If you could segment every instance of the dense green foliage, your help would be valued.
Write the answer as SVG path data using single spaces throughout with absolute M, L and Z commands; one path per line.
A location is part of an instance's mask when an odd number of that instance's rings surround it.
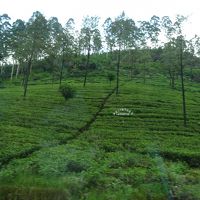
M 108 98 L 103 108 L 87 130 L 80 131 L 98 111 L 103 100 L 111 90 L 105 75 L 104 79 L 95 78 L 96 82 L 88 82 L 87 87 L 83 88 L 80 80 L 71 78 L 70 82 L 77 91 L 77 95 L 72 99 L 65 101 L 58 94 L 57 89 L 58 85 L 36 85 L 30 86 L 30 96 L 24 101 L 20 96 L 21 90 L 20 86 L 12 86 L 0 90 L 1 100 L 1 146 L 0 195 L 2 199 L 7 199 L 9 194 L 11 199 L 19 198 L 24 199 L 84 199 L 167 199 L 171 197 L 178 199 L 199 199 L 200 173 L 199 167 L 200 153 L 198 142 L 200 138 L 199 134 L 200 126 L 199 122 L 200 112 L 198 103 L 200 99 L 199 93 L 200 89 L 199 85 L 187 82 L 188 113 L 190 117 L 188 128 L 183 127 L 180 101 L 181 95 L 179 90 L 171 90 L 165 78 L 153 78 L 148 80 L 148 84 L 144 84 L 141 78 L 128 81 L 121 87 L 120 94 L 116 98 L 114 94 Z M 130 110 L 130 115 L 121 115 L 119 111 L 125 108 Z M 127 77 L 121 77 L 123 81 Z M 117 110 L 118 114 L 114 115 Z
M 59 87 L 59 91 L 65 99 L 66 100 L 70 98 L 73 98 L 75 94 L 75 90 L 69 85 L 62 85 Z

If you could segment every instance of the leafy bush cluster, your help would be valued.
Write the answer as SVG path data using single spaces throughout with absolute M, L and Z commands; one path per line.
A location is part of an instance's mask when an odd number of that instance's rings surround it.
M 75 90 L 70 86 L 66 84 L 65 85 L 61 85 L 59 88 L 59 91 L 65 99 L 66 100 L 70 98 L 73 98 L 75 95 Z

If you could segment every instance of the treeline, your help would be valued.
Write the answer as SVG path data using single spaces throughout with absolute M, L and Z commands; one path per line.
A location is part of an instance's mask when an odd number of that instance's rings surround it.
M 83 76 L 83 85 L 86 85 L 88 74 L 91 69 L 95 69 L 99 65 L 103 65 L 107 67 L 116 67 L 116 74 L 117 94 L 119 90 L 119 76 L 121 66 L 129 70 L 131 77 L 140 73 L 146 83 L 146 76 L 156 71 L 159 71 L 165 74 L 169 79 L 172 88 L 174 88 L 178 76 L 183 75 L 183 67 L 187 67 L 186 73 L 191 80 L 200 81 L 199 74 L 195 71 L 199 67 L 200 42 L 200 38 L 196 36 L 190 40 L 186 40 L 183 34 L 183 25 L 187 20 L 185 16 L 178 15 L 174 21 L 167 16 L 160 18 L 157 16 L 153 16 L 147 21 L 138 21 L 136 22 L 132 19 L 127 17 L 124 12 L 114 19 L 107 18 L 103 24 L 99 24 L 99 17 L 90 17 L 88 16 L 83 19 L 81 30 L 76 29 L 74 20 L 70 18 L 65 25 L 61 24 L 55 16 L 47 20 L 43 14 L 36 10 L 27 22 L 19 19 L 12 23 L 10 17 L 6 14 L 0 15 L 0 73 L 2 78 L 5 71 L 7 70 L 5 66 L 12 61 L 12 67 L 10 67 L 10 78 L 13 79 L 13 76 L 18 77 L 19 73 L 23 75 L 24 97 L 26 96 L 27 88 L 31 71 L 38 65 L 45 71 L 51 72 L 52 80 L 57 76 L 61 85 L 65 68 L 72 71 L 79 71 Z M 102 26 L 104 31 L 100 31 Z

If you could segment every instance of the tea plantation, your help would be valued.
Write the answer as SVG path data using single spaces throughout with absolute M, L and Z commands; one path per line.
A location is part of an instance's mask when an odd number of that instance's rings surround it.
M 63 200 L 68 199 L 77 200 L 82 199 L 95 200 L 164 199 L 200 199 L 200 105 L 200 85 L 188 82 L 186 84 L 186 91 L 188 126 L 183 127 L 181 93 L 179 87 L 173 90 L 168 85 L 167 79 L 155 78 L 144 83 L 138 79 L 121 82 L 119 95 L 115 94 L 114 83 L 110 84 L 104 81 L 89 81 L 85 88 L 79 80 L 66 81 L 77 91 L 75 97 L 66 101 L 58 92 L 58 85 L 44 84 L 29 85 L 28 97 L 24 100 L 22 96 L 23 92 L 22 87 L 10 85 L 0 90 L 0 199 L 17 200 L 24 200 L 28 199 L 35 200 Z

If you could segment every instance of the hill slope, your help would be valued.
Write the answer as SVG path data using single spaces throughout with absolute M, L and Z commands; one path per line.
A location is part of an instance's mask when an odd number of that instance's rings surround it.
M 57 85 L 36 85 L 30 87 L 30 94 L 26 100 L 22 100 L 20 87 L 13 87 L 0 90 L 1 119 L 0 126 L 0 160 L 1 164 L 0 177 L 0 195 L 2 199 L 10 198 L 27 199 L 136 199 L 200 199 L 200 194 L 198 188 L 200 188 L 200 149 L 199 144 L 200 134 L 200 108 L 198 104 L 200 100 L 199 85 L 187 86 L 187 104 L 189 123 L 187 128 L 183 127 L 180 91 L 170 89 L 162 83 L 154 81 L 145 85 L 137 81 L 130 81 L 123 84 L 120 88 L 120 94 L 116 97 L 112 88 L 108 84 L 88 83 L 87 87 L 83 88 L 81 83 L 75 81 L 71 83 L 78 90 L 75 98 L 65 102 L 59 95 L 57 91 Z

